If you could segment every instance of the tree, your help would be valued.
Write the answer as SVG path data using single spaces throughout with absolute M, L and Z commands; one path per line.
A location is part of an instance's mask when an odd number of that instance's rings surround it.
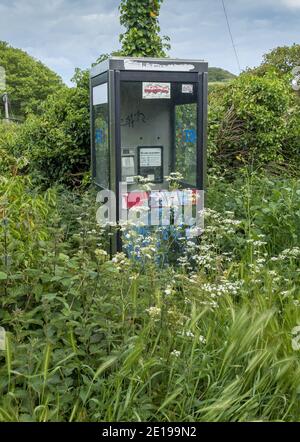
M 257 68 L 252 71 L 256 74 L 263 75 L 271 70 L 275 70 L 279 75 L 291 74 L 292 70 L 296 67 L 300 65 L 300 44 L 293 44 L 292 46 L 288 46 L 278 47 L 274 49 L 270 52 L 264 55 L 262 64 Z
M 235 78 L 235 75 L 226 70 L 219 68 L 214 67 L 210 67 L 209 69 L 209 73 L 208 78 L 210 83 L 217 82 L 223 82 L 231 80 Z
M 120 41 L 122 45 L 121 55 L 140 57 L 166 57 L 166 53 L 165 50 L 170 50 L 169 38 L 165 36 L 163 37 L 159 36 L 160 28 L 158 19 L 161 5 L 164 0 L 121 0 L 120 8 L 120 23 L 125 27 L 126 32 L 120 36 Z
M 0 41 L 0 66 L 5 69 L 6 77 L 6 83 L 7 91 L 9 95 L 11 104 L 11 109 L 14 116 L 24 116 L 29 113 L 39 113 L 40 104 L 50 95 L 64 87 L 63 83 L 60 77 L 39 61 L 36 60 L 20 49 L 16 49 L 10 46 L 5 41 Z

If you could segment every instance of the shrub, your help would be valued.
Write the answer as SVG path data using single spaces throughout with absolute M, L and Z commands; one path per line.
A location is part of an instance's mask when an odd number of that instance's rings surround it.
M 33 116 L 29 117 L 22 127 L 14 144 L 14 152 L 18 157 L 25 152 L 29 160 L 29 170 L 35 182 L 48 186 L 57 182 L 72 185 L 80 183 L 85 172 L 89 170 L 90 154 L 90 144 L 89 95 L 86 89 L 79 87 L 64 90 L 48 98 L 44 105 L 43 112 L 40 117 Z
M 211 166 L 215 160 L 222 167 L 237 167 L 245 163 L 253 163 L 257 165 L 265 165 L 271 162 L 283 162 L 287 158 L 296 160 L 299 152 L 299 137 L 300 119 L 298 109 L 295 103 L 293 93 L 287 78 L 280 78 L 273 72 L 261 78 L 246 72 L 226 86 L 211 93 L 210 98 L 209 138 L 210 162 Z
M 26 166 L 28 162 L 27 158 L 23 155 L 16 157 L 13 153 L 13 148 L 16 138 L 18 134 L 21 129 L 21 125 L 2 123 L 0 121 L 0 176 L 7 175 L 15 175 L 19 173 Z
M 39 241 L 49 239 L 51 235 L 47 222 L 51 223 L 53 211 L 55 207 L 55 192 L 52 190 L 39 194 L 32 186 L 29 177 L 16 176 L 12 177 L 0 177 L 0 261 L 5 273 L 14 269 L 19 271 L 29 266 L 31 261 L 38 262 L 40 256 L 39 249 Z

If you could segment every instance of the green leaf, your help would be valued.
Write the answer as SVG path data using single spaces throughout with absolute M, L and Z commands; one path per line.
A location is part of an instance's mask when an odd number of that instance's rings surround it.
M 0 280 L 5 280 L 9 277 L 8 276 L 6 273 L 2 272 L 0 272 Z

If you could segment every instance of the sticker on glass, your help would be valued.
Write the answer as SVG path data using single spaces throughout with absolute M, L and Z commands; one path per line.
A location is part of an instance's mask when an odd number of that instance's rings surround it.
M 134 158 L 133 156 L 129 156 L 127 157 L 122 157 L 122 174 L 125 176 L 133 176 L 135 173 L 135 169 Z
M 187 94 L 193 94 L 193 84 L 183 84 L 182 87 L 182 93 Z
M 171 97 L 171 84 L 169 83 L 146 82 L 145 82 L 143 84 L 143 99 L 170 99 Z

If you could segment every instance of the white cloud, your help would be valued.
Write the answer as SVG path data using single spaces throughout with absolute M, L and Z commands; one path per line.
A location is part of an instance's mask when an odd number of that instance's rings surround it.
M 75 67 L 87 68 L 103 53 L 108 53 L 119 48 L 119 35 L 121 31 L 118 14 L 119 0 L 49 0 L 45 2 L 38 0 L 0 0 L 0 39 L 9 42 L 12 46 L 24 49 L 47 64 L 67 81 L 72 77 Z M 211 66 L 220 66 L 237 73 L 237 65 L 220 0 L 164 0 L 160 17 L 161 33 L 171 37 L 171 56 L 183 58 L 205 58 Z M 262 55 L 277 46 L 286 45 L 299 41 L 299 16 L 300 0 L 226 0 L 227 9 L 236 46 L 239 54 L 242 67 L 259 65 Z
M 282 0 L 282 3 L 286 6 L 293 9 L 300 9 L 300 0 Z

